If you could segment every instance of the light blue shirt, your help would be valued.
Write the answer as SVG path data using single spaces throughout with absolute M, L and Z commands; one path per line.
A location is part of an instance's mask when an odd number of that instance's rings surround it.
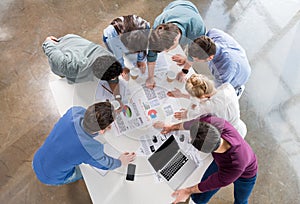
M 207 36 L 211 38 L 215 42 L 216 46 L 216 53 L 213 59 L 208 64 L 210 70 L 215 79 L 216 86 L 219 86 L 224 83 L 228 82 L 236 89 L 245 84 L 248 80 L 251 73 L 251 68 L 247 58 L 245 50 L 239 45 L 239 43 L 226 33 L 220 30 L 216 29 L 212 29 L 208 31 Z
M 172 23 L 176 25 L 181 31 L 182 35 L 180 39 L 180 45 L 184 46 L 191 42 L 198 37 L 202 35 L 205 35 L 206 29 L 205 25 L 199 12 L 195 5 L 189 1 L 183 1 L 180 0 L 171 2 L 155 20 L 153 26 L 154 30 L 158 25 L 166 23 Z M 150 62 L 154 62 L 157 58 L 157 53 L 150 51 L 149 52 L 146 59 Z
M 124 46 L 124 45 L 121 40 L 119 35 L 113 25 L 110 25 L 104 29 L 103 34 L 103 40 L 108 49 L 113 53 L 116 58 L 121 64 L 124 69 L 125 66 L 124 60 L 123 56 L 130 51 Z M 146 57 L 144 52 L 139 52 L 137 55 L 137 62 L 142 62 L 146 60 Z M 150 23 L 149 23 L 140 17 L 134 15 L 134 18 L 137 19 L 137 22 L 142 22 L 142 21 L 146 22 L 145 28 L 148 29 L 150 28 Z M 139 26 L 138 24 L 137 27 Z

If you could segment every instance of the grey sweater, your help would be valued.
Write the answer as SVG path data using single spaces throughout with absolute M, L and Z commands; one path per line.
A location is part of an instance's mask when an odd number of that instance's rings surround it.
M 101 46 L 96 44 L 81 37 L 73 34 L 69 34 L 58 39 L 58 42 L 54 42 L 50 40 L 45 41 L 42 46 L 44 51 L 48 58 L 51 69 L 56 75 L 63 76 L 67 78 L 69 83 L 88 81 L 93 79 L 93 75 L 91 67 L 96 58 L 101 56 L 108 55 L 114 56 L 111 53 Z

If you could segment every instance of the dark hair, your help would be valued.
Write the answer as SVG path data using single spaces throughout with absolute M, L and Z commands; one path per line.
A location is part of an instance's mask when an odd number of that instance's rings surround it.
M 107 81 L 119 76 L 122 72 L 122 65 L 117 61 L 115 57 L 108 55 L 104 55 L 106 56 L 101 56 L 96 59 L 91 66 L 92 70 L 94 74 L 98 79 L 105 80 Z
M 114 19 L 111 23 L 111 24 L 115 29 L 118 34 L 118 35 L 123 33 L 130 32 L 134 30 L 141 29 L 145 29 L 149 26 L 147 21 L 136 15 L 129 15 L 120 17 Z M 121 18 L 123 17 L 123 21 Z
M 219 130 L 214 126 L 208 123 L 204 122 L 196 122 L 191 126 L 190 130 L 190 134 L 192 141 L 192 145 L 197 149 L 205 153 L 210 153 L 216 150 L 219 146 L 221 141 L 220 136 L 221 136 Z
M 143 29 L 139 30 L 136 30 L 122 34 L 121 33 L 120 38 L 125 47 L 131 52 L 135 53 L 136 52 L 146 52 L 148 44 L 148 39 L 150 31 L 150 29 Z
M 174 41 L 178 34 L 181 33 L 180 29 L 175 24 L 171 23 L 167 23 L 165 24 L 161 24 L 154 29 L 156 30 L 152 30 L 149 40 L 149 50 L 157 52 L 161 52 L 170 48 L 174 45 Z
M 112 105 L 108 102 L 100 102 L 92 105 L 88 107 L 85 113 L 83 121 L 83 126 L 86 131 L 90 133 L 94 133 L 104 129 L 110 125 L 114 120 L 115 113 Z
M 193 43 L 189 46 L 188 50 L 188 54 L 192 57 L 199 58 L 197 59 L 203 60 L 207 59 L 209 56 L 214 55 L 215 55 L 216 51 L 216 46 L 212 39 L 206 36 L 201 36 L 193 41 Z

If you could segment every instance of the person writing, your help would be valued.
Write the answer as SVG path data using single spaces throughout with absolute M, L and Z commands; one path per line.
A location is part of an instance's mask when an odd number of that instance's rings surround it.
M 196 99 L 192 101 L 191 106 L 187 109 L 183 109 L 179 112 L 174 112 L 174 117 L 181 120 L 186 118 L 193 119 L 208 113 L 212 113 L 219 117 L 224 119 L 230 122 L 238 131 L 243 138 L 246 136 L 247 130 L 245 123 L 240 119 L 240 111 L 238 98 L 235 91 L 234 87 L 229 83 L 224 83 L 216 89 L 213 81 L 209 79 L 204 75 L 198 74 L 193 74 L 187 81 L 185 85 L 186 90 L 189 94 L 184 94 L 178 89 L 168 92 L 167 95 L 173 97 L 181 97 L 190 99 L 191 98 Z
M 148 75 L 146 82 L 146 86 L 149 88 L 155 88 L 154 70 L 157 58 L 157 53 L 164 51 L 168 51 L 176 48 L 179 43 L 182 47 L 186 45 L 191 41 L 202 35 L 205 35 L 206 29 L 201 16 L 198 10 L 194 4 L 189 1 L 178 0 L 171 2 L 155 20 L 153 25 L 153 29 L 150 35 L 149 42 L 149 51 L 147 55 Z M 182 71 L 178 73 L 177 77 L 181 82 L 185 76 L 188 72 L 188 69 L 184 67 Z
M 212 115 L 208 115 L 180 124 L 173 125 L 165 128 L 169 131 L 172 131 L 180 129 L 190 130 L 191 144 L 198 150 L 205 153 L 212 153 L 213 161 L 205 172 L 200 182 L 193 186 L 186 188 L 177 190 L 171 195 L 175 197 L 174 204 L 186 201 L 190 196 L 195 203 L 208 203 L 211 197 L 222 187 L 224 187 L 232 183 L 234 184 L 234 203 L 247 203 L 256 181 L 258 169 L 257 159 L 255 154 L 248 143 L 243 139 L 232 125 L 225 120 Z
M 79 168 L 80 164 L 85 163 L 104 170 L 112 170 L 127 164 L 135 159 L 135 153 L 124 152 L 119 158 L 113 158 L 104 153 L 104 146 L 98 141 L 93 138 L 110 130 L 115 114 L 112 105 L 108 102 L 100 102 L 92 105 L 86 109 L 82 107 L 72 107 L 65 113 L 55 125 L 42 146 L 37 151 L 34 156 L 32 164 L 34 172 L 39 180 L 43 183 L 49 185 L 58 185 L 67 184 L 83 178 Z

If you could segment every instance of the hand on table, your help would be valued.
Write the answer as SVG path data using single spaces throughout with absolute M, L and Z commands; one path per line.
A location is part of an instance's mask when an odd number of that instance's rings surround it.
M 177 55 L 172 56 L 172 60 L 176 62 L 178 66 L 182 66 L 186 63 L 187 59 L 187 58 L 182 55 L 178 54 L 175 54 Z
M 137 66 L 141 71 L 142 74 L 144 74 L 146 69 L 146 62 L 137 62 Z
M 146 81 L 146 87 L 152 89 L 154 88 L 156 83 L 154 79 L 154 77 L 148 77 Z
M 175 112 L 174 115 L 175 118 L 180 120 L 185 119 L 187 118 L 187 114 L 188 110 L 186 109 L 180 109 L 180 112 Z
M 172 127 L 171 126 L 167 126 L 164 122 L 160 121 L 156 122 L 153 124 L 154 129 L 155 128 L 158 129 L 162 129 L 161 133 L 164 134 L 166 134 L 172 131 Z
M 126 67 L 124 67 L 123 70 L 122 74 L 121 74 L 124 80 L 128 81 L 129 79 L 129 74 L 130 70 Z
M 119 99 L 115 99 L 119 102 L 120 106 L 119 108 L 114 111 L 117 113 L 123 112 L 122 111 L 124 106 L 123 102 Z
M 169 97 L 179 98 L 183 97 L 182 93 L 179 89 L 176 88 L 172 91 L 168 91 L 167 94 Z
M 182 83 L 186 81 L 186 74 L 181 71 L 177 73 L 176 78 L 179 82 L 183 82 Z
M 119 158 L 120 161 L 121 159 L 121 164 L 123 165 L 127 165 L 135 159 L 136 155 L 134 152 L 130 153 L 128 152 L 124 152 L 126 153 L 121 154 Z
M 175 197 L 176 198 L 174 202 L 172 203 L 175 204 L 182 202 L 185 202 L 190 196 L 190 191 L 187 189 L 180 189 L 178 190 L 173 193 L 172 192 L 172 197 Z
M 44 40 L 47 41 L 49 40 L 55 42 L 56 43 L 60 41 L 55 37 L 53 36 L 49 36 Z

